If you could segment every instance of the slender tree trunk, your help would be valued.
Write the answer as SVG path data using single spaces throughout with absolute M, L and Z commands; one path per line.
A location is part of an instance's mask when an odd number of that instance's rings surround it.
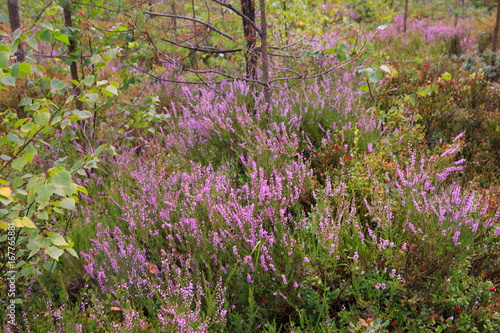
M 7 0 L 7 4 L 8 8 L 10 25 L 12 32 L 22 27 L 21 26 L 21 20 L 20 15 L 19 4 L 18 0 Z M 25 53 L 22 42 L 20 40 L 19 43 L 18 48 L 15 54 L 17 62 L 23 62 L 25 59 Z
M 403 23 L 403 31 L 405 35 L 407 31 L 408 10 L 408 4 L 409 0 L 405 0 L 404 14 Z
M 246 40 L 247 49 L 245 54 L 246 64 L 246 78 L 251 79 L 257 79 L 256 71 L 258 60 L 257 54 L 255 53 L 256 43 L 256 38 L 257 34 L 255 30 L 249 22 L 244 18 L 242 18 L 243 22 L 244 36 Z M 242 13 L 249 19 L 253 22 L 255 22 L 255 4 L 254 0 L 241 0 L 241 5 Z
M 195 69 L 199 69 L 198 63 L 199 59 L 199 57 L 198 52 L 190 52 L 189 59 L 190 57 L 192 67 Z M 198 26 L 196 22 L 194 22 L 193 25 L 193 38 L 197 38 L 198 33 L 201 33 L 201 29 L 199 32 L 198 30 Z M 196 8 L 194 0 L 191 0 L 192 13 L 192 17 L 196 19 Z
M 460 18 L 459 11 L 461 15 L 463 13 L 464 1 L 465 0 L 455 0 L 456 5 L 455 12 L 454 23 L 455 29 L 458 25 L 459 19 L 459 16 Z
M 73 32 L 72 14 L 71 11 L 70 3 L 68 3 L 63 6 L 63 11 L 64 15 L 65 25 L 68 29 L 70 33 L 68 51 L 70 57 L 76 50 L 76 41 Z M 73 93 L 75 96 L 75 105 L 76 109 L 81 110 L 83 109 L 83 103 L 77 99 L 81 92 L 79 87 L 73 83 Z M 79 81 L 78 66 L 76 61 L 72 61 L 70 65 L 70 72 L 72 80 Z
M 500 25 L 500 0 L 498 0 L 497 5 L 497 12 L 495 25 L 493 33 L 492 42 L 492 66 L 495 66 L 496 58 L 496 54 L 498 45 L 498 41 Z
M 267 49 L 267 24 L 265 6 L 266 5 L 265 0 L 260 0 L 261 26 L 260 30 L 261 32 L 260 36 L 261 42 L 261 47 L 262 69 L 262 80 L 264 83 L 264 97 L 267 104 L 267 109 L 270 110 L 271 100 L 271 91 L 269 83 L 269 57 Z

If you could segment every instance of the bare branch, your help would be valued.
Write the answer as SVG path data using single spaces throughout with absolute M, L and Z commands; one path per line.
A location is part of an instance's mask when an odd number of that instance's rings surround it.
M 364 48 L 360 51 L 361 52 L 356 53 L 353 57 L 332 67 L 331 67 L 324 71 L 317 74 L 291 77 L 278 78 L 274 79 L 269 82 L 270 84 L 275 82 L 289 80 L 306 79 L 310 79 L 319 77 L 327 74 L 335 70 L 342 68 L 346 66 L 354 61 L 363 54 Z
M 234 53 L 244 51 L 241 49 L 234 49 L 228 50 L 212 49 L 214 50 L 204 48 L 196 47 L 192 47 L 185 45 L 180 44 L 176 42 L 162 38 L 159 38 L 162 40 L 180 47 L 195 51 L 200 52 L 215 54 Z
M 203 25 L 216 32 L 233 41 L 237 41 L 237 39 L 236 38 L 229 35 L 218 29 L 212 25 L 208 23 L 198 19 L 190 17 L 178 15 L 159 13 L 158 13 L 147 11 L 144 12 L 152 16 L 157 16 L 173 18 L 182 19 L 192 21 Z

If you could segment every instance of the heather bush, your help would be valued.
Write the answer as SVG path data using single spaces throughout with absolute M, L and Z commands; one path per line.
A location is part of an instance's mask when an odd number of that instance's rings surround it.
M 398 49 L 398 54 L 394 60 L 401 60 L 405 61 L 409 58 L 417 57 L 423 60 L 429 56 L 440 57 L 446 55 L 459 55 L 473 52 L 477 46 L 479 36 L 475 35 L 474 23 L 474 19 L 463 19 L 455 26 L 452 20 L 436 20 L 424 18 L 417 20 L 409 19 L 406 35 L 403 31 L 403 15 L 396 15 L 393 19 L 393 23 L 386 28 L 378 32 L 379 47 L 385 52 L 392 54 L 391 50 Z
M 499 170 L 496 162 L 500 148 L 497 141 L 497 110 L 499 106 L 500 94 L 497 84 L 491 82 L 481 69 L 480 64 L 485 62 L 464 57 L 453 60 L 432 61 L 424 61 L 417 69 L 408 67 L 404 65 L 395 65 L 395 74 L 383 81 L 377 96 L 378 107 L 383 110 L 391 108 L 395 101 L 400 101 L 405 108 L 418 115 L 418 122 L 424 131 L 424 139 L 430 149 L 437 149 L 461 132 L 465 132 L 467 144 L 461 151 L 462 157 L 470 162 L 463 177 L 464 181 L 473 180 L 481 186 L 488 187 L 493 179 L 497 179 Z
M 36 256 L 36 267 L 46 267 L 23 279 L 23 293 L 18 295 L 18 332 L 297 332 L 497 332 L 500 328 L 498 283 L 500 274 L 497 123 L 498 91 L 495 68 L 488 67 L 488 55 L 472 56 L 478 40 L 472 20 L 461 17 L 457 26 L 445 20 L 413 20 L 406 36 L 401 33 L 401 16 L 395 16 L 395 22 L 374 39 L 377 44 L 349 66 L 317 77 L 273 84 L 271 105 L 267 105 L 261 89 L 242 80 L 216 81 L 214 76 L 204 85 L 182 85 L 177 82 L 192 79 L 183 69 L 220 66 L 231 56 L 196 58 L 186 50 L 176 53 L 160 44 L 150 62 L 147 39 L 164 32 L 155 27 L 144 41 L 129 31 L 115 35 L 125 27 L 113 26 L 110 41 L 121 58 L 107 59 L 109 49 L 100 49 L 101 55 L 82 61 L 91 79 L 82 79 L 82 102 L 95 109 L 84 132 L 77 116 L 70 119 L 76 124 L 48 130 L 40 135 L 37 147 L 50 146 L 29 164 L 30 172 L 47 173 L 40 186 L 51 185 L 61 165 L 74 162 L 90 151 L 85 171 L 78 162 L 71 170 L 71 185 L 81 190 L 70 212 L 54 213 L 41 231 L 48 240 L 44 246 L 62 244 L 56 233 L 64 234 L 76 256 L 59 254 L 56 271 L 53 259 Z M 306 49 L 295 62 L 276 58 L 269 64 L 278 72 L 286 67 L 290 73 L 305 65 L 315 74 L 351 55 L 358 42 L 356 26 L 323 32 L 329 19 L 375 23 L 392 15 L 393 8 L 387 2 L 356 4 L 349 1 L 345 19 L 336 4 L 322 5 L 310 0 L 322 21 L 314 26 L 317 35 L 307 37 L 307 32 L 282 32 L 288 27 L 304 28 L 299 4 L 293 4 L 287 12 L 280 1 L 270 1 L 271 12 L 297 21 L 279 21 L 276 41 L 290 38 Z M 6 114 L 2 125 L 29 131 L 17 117 L 26 111 L 24 123 L 45 122 L 34 105 L 51 79 L 40 79 L 31 101 L 18 110 Z M 49 77 L 65 78 L 63 63 L 55 59 Z M 100 159 L 95 158 L 106 146 L 93 150 L 93 145 L 112 142 L 117 148 Z M 55 100 L 66 100 L 58 81 L 53 81 Z M 144 27 L 146 15 L 126 18 Z M 16 151 L 8 139 L 1 139 L 2 147 Z M 228 70 L 240 67 L 238 56 Z M 0 200 L 8 192 L 0 186 Z

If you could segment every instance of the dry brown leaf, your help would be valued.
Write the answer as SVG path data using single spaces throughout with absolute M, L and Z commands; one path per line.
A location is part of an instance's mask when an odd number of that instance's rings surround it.
M 156 274 L 158 272 L 158 268 L 157 266 L 153 264 L 149 264 L 149 270 L 152 274 Z

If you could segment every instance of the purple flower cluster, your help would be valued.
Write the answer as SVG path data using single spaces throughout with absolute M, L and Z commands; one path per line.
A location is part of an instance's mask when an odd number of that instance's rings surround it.
M 437 40 L 448 41 L 454 38 L 458 38 L 460 42 L 460 47 L 464 53 L 469 53 L 473 51 L 475 46 L 477 43 L 477 37 L 474 33 L 474 19 L 460 20 L 458 24 L 455 27 L 454 23 L 448 20 L 434 20 L 427 18 L 416 21 L 409 19 L 407 26 L 407 32 L 414 34 L 421 34 L 424 39 L 428 42 L 433 42 Z M 403 15 L 398 15 L 394 17 L 394 23 L 384 30 L 379 31 L 380 37 L 385 39 L 388 38 L 401 37 L 404 43 L 409 43 L 409 38 L 403 35 Z

